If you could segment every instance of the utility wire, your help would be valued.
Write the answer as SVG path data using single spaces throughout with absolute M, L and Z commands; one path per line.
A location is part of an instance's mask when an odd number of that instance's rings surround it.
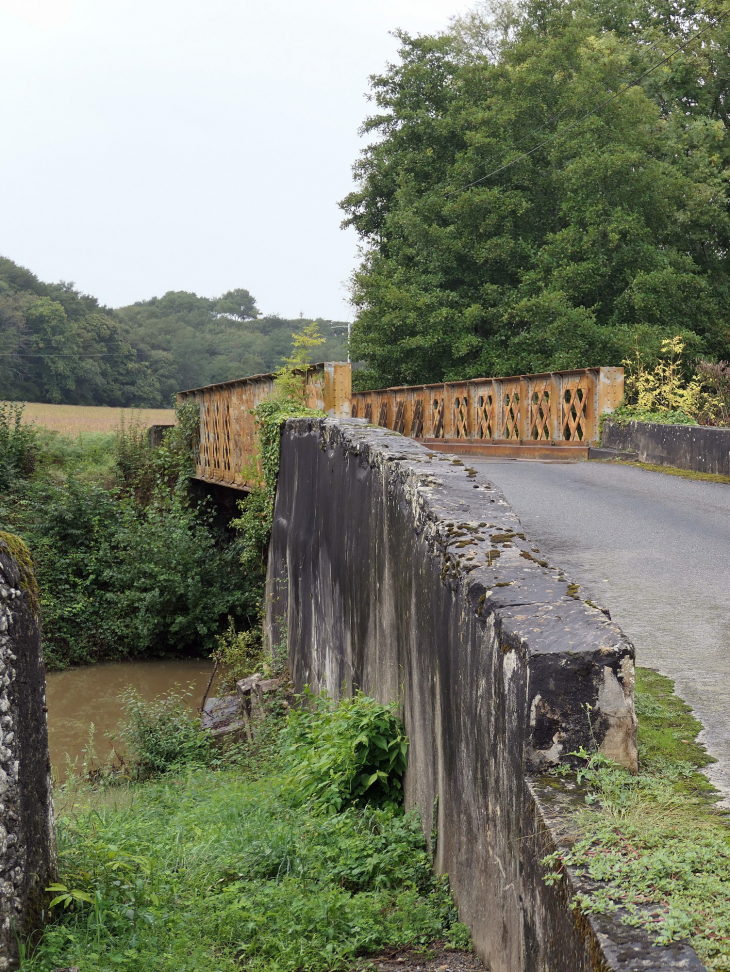
M 690 38 L 655 64 L 597 106 L 544 140 L 530 150 L 493 170 L 484 176 L 466 185 L 450 191 L 444 194 L 447 198 L 481 183 L 518 162 L 529 157 L 540 149 L 579 124 L 618 98 L 630 89 L 636 86 L 645 78 L 698 38 L 730 13 L 730 9 L 719 15 L 713 23 L 708 23 Z M 544 125 L 528 134 L 536 134 Z
M 134 351 L 129 352 L 87 353 L 53 353 L 39 352 L 35 353 L 27 352 L 0 352 L 0 357 L 31 357 L 54 358 L 61 357 L 84 358 L 116 356 L 124 356 L 135 355 Z
M 584 104 L 598 91 L 605 87 L 605 80 L 598 83 L 591 88 L 586 95 L 575 104 L 569 105 L 557 114 L 540 125 L 519 138 L 513 145 L 517 146 L 527 139 L 541 131 L 549 125 L 558 121 L 566 114 Z M 656 41 L 645 49 L 645 53 L 650 52 L 660 46 L 660 42 Z

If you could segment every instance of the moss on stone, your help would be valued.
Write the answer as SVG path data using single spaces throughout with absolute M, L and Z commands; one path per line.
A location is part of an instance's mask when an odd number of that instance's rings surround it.
M 16 563 L 20 577 L 20 588 L 27 596 L 33 614 L 37 614 L 39 605 L 38 594 L 38 588 L 31 553 L 24 541 L 16 535 L 0 530 L 0 555 L 11 557 Z

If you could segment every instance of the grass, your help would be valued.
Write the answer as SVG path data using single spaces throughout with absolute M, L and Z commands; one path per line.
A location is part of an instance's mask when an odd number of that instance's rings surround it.
M 141 424 L 145 426 L 156 424 L 175 424 L 175 414 L 173 409 L 140 409 L 92 406 L 58 405 L 41 403 L 26 403 L 23 415 L 23 420 L 72 437 L 80 433 L 110 432 L 117 428 L 122 421 L 127 425 Z
M 676 467 L 659 465 L 637 462 L 627 462 L 623 464 L 634 466 L 649 471 L 662 473 L 686 479 L 712 482 L 719 483 L 730 484 L 730 477 L 722 474 L 708 473 L 698 471 L 681 469 Z
M 687 939 L 707 968 L 719 972 L 730 970 L 730 826 L 727 815 L 715 806 L 718 796 L 700 770 L 712 760 L 695 739 L 701 727 L 686 704 L 674 694 L 672 681 L 650 670 L 637 669 L 637 711 L 639 718 L 639 774 L 632 775 L 599 756 L 586 754 L 586 767 L 577 773 L 577 781 L 585 790 L 586 807 L 575 814 L 576 840 L 568 853 L 553 855 L 545 861 L 556 866 L 550 880 L 557 880 L 564 863 L 604 884 L 594 893 L 577 896 L 584 912 L 617 913 L 625 922 L 648 929 L 659 945 Z
M 322 727 L 329 718 L 341 731 L 309 751 L 311 773 L 342 774 L 345 735 L 351 728 L 353 706 L 368 714 L 378 703 L 362 698 L 341 713 L 331 707 L 313 710 L 304 727 L 292 722 L 282 701 L 276 702 L 253 751 L 234 751 L 226 766 L 172 765 L 170 771 L 146 782 L 94 788 L 71 783 L 57 798 L 60 876 L 54 918 L 34 947 L 25 942 L 22 972 L 44 972 L 76 965 L 83 972 L 108 972 L 114 968 L 150 972 L 241 972 L 324 972 L 353 966 L 355 957 L 390 946 L 422 945 L 440 938 L 468 948 L 468 931 L 458 923 L 446 879 L 434 876 L 418 816 L 380 803 L 362 805 L 351 801 L 336 813 L 329 801 L 306 801 L 292 772 L 304 762 L 296 739 L 311 747 L 312 719 Z M 349 735 L 353 753 L 360 750 L 359 737 Z
M 63 482 L 69 474 L 85 481 L 111 482 L 115 478 L 116 468 L 116 432 L 81 432 L 71 435 L 41 427 L 37 431 L 38 452 L 35 466 L 40 476 L 47 474 L 55 482 Z

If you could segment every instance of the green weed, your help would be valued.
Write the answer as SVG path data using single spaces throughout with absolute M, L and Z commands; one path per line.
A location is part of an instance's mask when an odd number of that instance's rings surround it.
M 730 971 L 730 827 L 726 816 L 713 805 L 718 796 L 699 769 L 712 761 L 695 739 L 701 726 L 673 691 L 673 682 L 653 671 L 637 669 L 637 708 L 639 716 L 639 774 L 632 775 L 596 754 L 581 753 L 586 762 L 575 779 L 585 790 L 586 809 L 578 811 L 575 818 L 578 837 L 568 853 L 547 857 L 546 863 L 568 865 L 604 884 L 595 893 L 579 895 L 577 903 L 585 912 L 618 913 L 623 921 L 649 929 L 658 945 L 686 938 L 709 970 Z M 556 869 L 547 880 L 555 880 L 560 872 Z
M 282 752 L 285 762 L 285 784 L 298 804 L 308 804 L 328 812 L 337 812 L 346 807 L 368 804 L 387 807 L 395 811 L 402 805 L 402 777 L 405 770 L 408 742 L 394 705 L 385 706 L 361 693 L 335 704 L 326 694 L 316 696 L 306 693 L 307 704 L 293 711 L 282 734 Z
M 351 705 L 314 704 L 299 715 L 290 714 L 282 735 L 281 708 L 268 719 L 259 736 L 266 740 L 251 763 L 213 772 L 191 762 L 145 782 L 85 791 L 73 810 L 62 811 L 58 822 L 60 881 L 54 889 L 53 919 L 34 949 L 26 942 L 22 972 L 44 972 L 76 964 L 85 972 L 125 969 L 155 972 L 239 972 L 243 966 L 252 972 L 322 972 L 349 967 L 356 956 L 390 946 L 421 945 L 443 938 L 456 947 L 469 947 L 468 932 L 458 921 L 445 877 L 434 877 L 418 814 L 352 800 L 338 813 L 325 812 L 333 803 L 301 790 L 302 781 L 292 769 L 306 737 L 314 747 L 309 764 L 311 773 L 331 766 L 334 779 L 349 779 L 341 751 L 360 752 L 362 734 L 384 754 L 392 737 L 403 742 L 402 729 L 391 710 L 361 696 Z

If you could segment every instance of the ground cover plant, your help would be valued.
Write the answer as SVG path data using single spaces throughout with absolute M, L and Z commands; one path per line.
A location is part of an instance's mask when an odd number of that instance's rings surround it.
M 360 776 L 372 765 L 360 752 L 397 750 L 400 754 L 407 743 L 394 709 L 360 695 L 341 708 L 325 699 L 302 716 L 293 716 L 281 696 L 273 702 L 254 748 L 238 752 L 228 766 L 219 751 L 189 748 L 177 762 L 169 760 L 147 782 L 119 784 L 93 789 L 68 786 L 58 797 L 60 882 L 54 889 L 53 919 L 38 942 L 24 944 L 23 972 L 43 972 L 76 965 L 84 972 L 105 972 L 114 968 L 160 972 L 232 972 L 241 968 L 315 972 L 348 967 L 356 956 L 388 946 L 423 945 L 437 939 L 468 948 L 468 933 L 458 922 L 445 878 L 435 877 L 417 814 L 406 814 L 372 782 L 372 800 L 362 799 Z M 130 754 L 132 764 L 150 751 L 150 736 L 160 731 L 152 750 L 162 751 L 178 699 L 140 713 L 146 730 Z M 307 781 L 326 778 L 332 770 L 342 785 L 339 808 L 308 789 Z M 403 775 L 404 759 L 386 767 L 380 758 L 376 764 L 391 786 Z M 305 761 L 306 778 L 294 771 Z
M 690 942 L 707 968 L 719 972 L 730 970 L 730 823 L 726 814 L 715 807 L 718 796 L 699 769 L 712 761 L 695 739 L 701 727 L 686 704 L 674 694 L 672 681 L 650 670 L 637 669 L 637 712 L 639 719 L 639 772 L 635 777 L 595 754 L 584 754 L 585 765 L 575 777 L 585 791 L 586 807 L 575 815 L 575 840 L 569 852 L 552 855 L 545 862 L 555 868 L 551 880 L 557 880 L 565 864 L 603 883 L 597 892 L 577 895 L 581 909 L 590 913 L 616 913 L 625 922 L 647 928 L 661 945 L 682 939 Z

